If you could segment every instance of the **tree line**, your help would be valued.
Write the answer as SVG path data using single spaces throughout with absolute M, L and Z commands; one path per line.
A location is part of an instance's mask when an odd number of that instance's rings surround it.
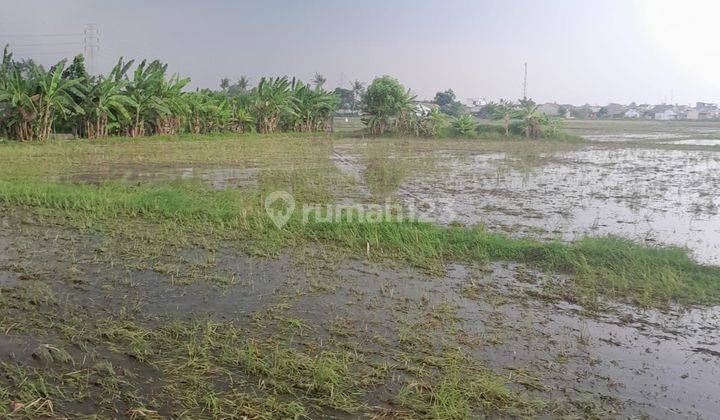
M 389 76 L 384 76 L 375 79 L 368 87 L 362 97 L 362 108 L 363 121 L 373 135 L 381 135 L 389 131 L 409 135 L 440 138 L 447 137 L 477 137 L 488 132 L 498 132 L 497 127 L 493 125 L 482 125 L 471 115 L 463 113 L 462 106 L 455 98 L 454 92 L 450 89 L 436 94 L 433 102 L 436 107 L 428 108 L 417 102 L 415 96 L 395 79 Z M 502 132 L 505 136 L 518 135 L 528 138 L 550 137 L 556 135 L 561 123 L 559 119 L 552 118 L 540 112 L 534 101 L 524 98 L 516 102 L 505 100 L 489 103 L 483 107 L 485 118 L 502 121 Z
M 420 137 L 477 137 L 480 127 L 474 117 L 459 113 L 460 106 L 451 90 L 438 93 L 435 100 L 439 107 L 430 109 L 418 103 L 412 92 L 390 76 L 377 77 L 366 87 L 359 81 L 352 82 L 351 89 L 338 88 L 331 92 L 324 89 L 326 78 L 317 73 L 310 84 L 286 77 L 263 77 L 252 89 L 246 76 L 233 83 L 228 79 L 220 80 L 220 90 L 200 89 L 188 91 L 189 78 L 168 74 L 167 65 L 157 60 L 137 62 L 121 58 L 108 74 L 94 76 L 87 73 L 82 55 L 77 55 L 69 65 L 64 59 L 47 70 L 30 59 L 16 61 L 6 46 L 0 65 L 0 135 L 23 141 L 49 139 L 52 133 L 72 133 L 77 137 L 93 139 L 115 135 L 137 137 L 152 135 L 201 134 L 220 132 L 244 133 L 248 132 L 271 133 L 282 131 L 310 132 L 327 130 L 338 107 L 349 107 L 360 113 L 368 131 L 374 135 L 383 135 L 389 132 Z M 538 112 L 533 101 L 514 103 L 503 101 L 492 105 L 492 118 L 503 120 L 506 135 L 519 130 L 529 137 L 539 137 L 554 127 L 551 121 Z
M 64 60 L 46 70 L 32 60 L 16 61 L 6 47 L 0 65 L 0 134 L 19 140 L 47 140 L 53 131 L 72 133 L 79 137 L 92 139 L 116 135 L 135 137 L 160 134 L 231 132 L 241 133 L 251 131 L 270 133 L 281 131 L 297 131 L 304 132 L 326 130 L 337 102 L 337 96 L 323 89 L 288 77 L 262 78 L 254 88 L 247 90 L 247 85 L 219 91 L 204 89 L 185 91 L 190 79 L 168 74 L 166 65 L 157 60 L 140 62 L 133 68 L 134 60 L 125 61 L 121 58 L 108 74 L 92 76 L 86 72 L 83 56 L 77 55 L 69 66 Z

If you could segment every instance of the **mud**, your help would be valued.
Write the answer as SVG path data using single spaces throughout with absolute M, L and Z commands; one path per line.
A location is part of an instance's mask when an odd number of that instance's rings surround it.
M 517 264 L 497 263 L 474 266 L 449 264 L 440 278 L 400 265 L 352 259 L 318 248 L 299 250 L 272 260 L 239 254 L 227 243 L 212 255 L 216 264 L 187 276 L 175 276 L 209 257 L 206 249 L 186 249 L 155 260 L 155 267 L 177 266 L 178 270 L 132 268 L 97 256 L 106 243 L 104 239 L 93 235 L 34 226 L 2 228 L 0 292 L 5 295 L 49 288 L 67 313 L 83 313 L 91 319 L 132 315 L 160 322 L 173 319 L 194 320 L 198 319 L 231 320 L 242 325 L 258 325 L 257 337 L 287 333 L 288 320 L 303 326 L 300 334 L 307 345 L 317 346 L 333 342 L 359 349 L 380 361 L 391 362 L 397 352 L 440 352 L 447 346 L 466 350 L 494 371 L 517 376 L 520 389 L 550 402 L 557 410 L 606 416 L 696 417 L 713 418 L 720 405 L 720 328 L 720 308 L 665 312 L 639 311 L 633 307 L 606 302 L 602 312 L 589 312 L 578 306 L 543 295 L 544 285 L 563 283 L 564 277 L 542 274 Z M 0 357 L 19 363 L 35 363 L 31 354 L 40 344 L 49 342 L 66 348 L 82 360 L 82 350 L 49 330 L 44 337 L 22 334 L 23 319 L 5 320 L 0 338 Z M 137 383 L 151 382 L 151 372 L 129 357 L 97 347 L 100 356 L 141 376 Z M 399 388 L 390 375 L 388 382 L 365 397 L 370 406 L 383 406 Z

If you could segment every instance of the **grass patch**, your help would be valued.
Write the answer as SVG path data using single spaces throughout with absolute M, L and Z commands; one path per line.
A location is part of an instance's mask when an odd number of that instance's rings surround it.
M 387 199 L 392 193 L 396 191 L 407 176 L 407 168 L 403 161 L 390 157 L 383 153 L 374 153 L 368 157 L 363 175 L 364 180 L 368 186 L 371 193 L 375 196 L 382 199 Z
M 436 372 L 430 381 L 424 382 L 413 381 L 403 386 L 397 398 L 398 404 L 428 418 L 457 420 L 482 417 L 501 413 L 506 416 L 519 417 L 527 417 L 535 415 L 543 409 L 544 403 L 538 400 L 532 400 L 516 392 L 509 388 L 510 378 L 495 374 L 465 355 L 448 349 L 442 357 L 430 357 L 421 362 L 422 369 Z
M 359 255 L 406 260 L 415 265 L 438 272 L 449 261 L 476 261 L 501 260 L 523 262 L 549 271 L 571 274 L 571 282 L 565 290 L 589 298 L 600 296 L 629 300 L 648 306 L 663 306 L 669 303 L 694 304 L 712 304 L 720 302 L 720 268 L 699 265 L 687 256 L 684 250 L 676 248 L 647 247 L 614 237 L 587 238 L 569 244 L 512 238 L 486 232 L 482 228 L 440 227 L 425 223 L 405 222 L 364 223 L 349 221 L 334 223 L 301 223 L 300 210 L 296 211 L 283 230 L 275 228 L 262 207 L 263 192 L 258 190 L 231 190 L 209 191 L 191 182 L 156 185 L 125 186 L 116 184 L 105 184 L 98 186 L 44 182 L 28 180 L 23 182 L 0 181 L 0 202 L 13 206 L 26 206 L 52 213 L 62 212 L 62 216 L 86 224 L 116 226 L 138 219 L 170 226 L 158 240 L 174 241 L 173 235 L 191 235 L 245 241 L 267 254 L 312 240 L 346 248 Z

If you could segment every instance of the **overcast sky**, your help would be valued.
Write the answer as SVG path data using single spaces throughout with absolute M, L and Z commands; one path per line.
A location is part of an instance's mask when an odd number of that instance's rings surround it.
M 328 77 L 327 87 L 348 86 L 352 80 L 371 81 L 376 75 L 391 74 L 423 98 L 431 98 L 436 91 L 452 88 L 459 98 L 519 98 L 522 93 L 523 63 L 528 62 L 528 96 L 543 102 L 603 104 L 609 102 L 671 102 L 720 101 L 720 39 L 716 20 L 720 14 L 720 1 L 608 0 L 503 0 L 493 1 L 471 0 L 335 0 L 196 0 L 0 0 L 0 43 L 14 45 L 19 57 L 31 56 L 48 65 L 65 55 L 82 51 L 82 35 L 58 36 L 82 32 L 87 23 L 96 23 L 100 33 L 100 48 L 94 68 L 107 72 L 121 55 L 131 58 L 158 58 L 170 64 L 170 70 L 192 77 L 193 86 L 216 87 L 220 78 L 247 75 L 254 83 L 263 75 L 292 75 L 307 80 L 317 71 Z

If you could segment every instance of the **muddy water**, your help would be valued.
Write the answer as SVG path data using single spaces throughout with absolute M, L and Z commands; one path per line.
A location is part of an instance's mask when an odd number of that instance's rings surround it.
M 697 139 L 711 139 L 716 140 L 720 139 L 720 123 L 711 120 L 697 121 L 654 121 L 642 120 L 638 121 L 618 120 L 597 120 L 593 121 L 566 121 L 566 129 L 570 132 L 581 136 L 591 141 L 606 142 L 634 142 L 651 143 L 667 141 L 677 141 Z
M 482 224 L 491 231 L 569 241 L 584 236 L 614 234 L 648 244 L 674 245 L 688 248 L 695 259 L 703 263 L 720 265 L 720 150 L 675 150 L 666 147 L 671 143 L 693 144 L 696 140 L 665 142 L 665 148 L 635 148 L 591 146 L 579 151 L 524 156 L 512 154 L 439 151 L 435 170 L 416 173 L 408 177 L 389 198 L 402 204 L 424 220 L 443 225 L 458 222 L 467 225 Z M 100 183 L 109 180 L 129 183 L 196 179 L 215 189 L 251 187 L 257 185 L 260 168 L 203 168 L 128 166 L 67 175 L 61 179 L 76 182 Z M 338 186 L 336 194 L 343 204 L 374 200 L 363 180 L 364 164 L 362 147 L 339 143 L 330 158 L 340 172 L 347 176 L 350 184 Z M 702 142 L 720 141 L 707 139 Z
M 539 160 L 501 154 L 466 156 L 447 155 L 441 164 L 446 171 L 407 181 L 396 194 L 400 200 L 418 210 L 424 217 L 443 225 L 454 221 L 469 225 L 482 223 L 490 230 L 538 236 L 544 239 L 572 240 L 582 236 L 614 234 L 650 244 L 670 244 L 689 248 L 696 259 L 704 263 L 720 264 L 720 153 L 705 151 L 589 148 L 585 150 L 545 157 Z

